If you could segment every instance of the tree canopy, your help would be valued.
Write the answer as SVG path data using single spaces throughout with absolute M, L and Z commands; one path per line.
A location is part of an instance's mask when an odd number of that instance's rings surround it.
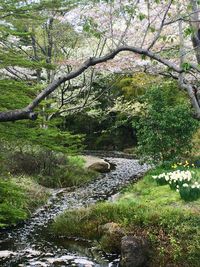
M 200 93 L 198 81 L 200 57 L 199 20 L 199 4 L 197 0 L 173 1 L 121 1 L 29 1 L 12 1 L 1 1 L 0 5 L 1 29 L 0 59 L 1 76 L 5 79 L 1 81 L 2 89 L 7 81 L 22 82 L 27 88 L 27 94 L 34 87 L 34 94 L 25 105 L 18 105 L 1 109 L 0 116 L 0 121 L 12 121 L 26 119 L 36 119 L 39 105 L 51 95 L 55 101 L 54 107 L 62 111 L 65 110 L 64 98 L 68 98 L 68 94 L 75 90 L 76 86 L 81 87 L 80 83 L 83 79 L 86 86 L 85 78 L 93 82 L 97 73 L 108 71 L 116 73 L 127 71 L 133 71 L 141 69 L 147 72 L 171 77 L 179 81 L 180 88 L 187 91 L 193 107 L 196 118 L 200 119 Z M 75 80 L 75 86 L 67 87 Z M 92 93 L 87 85 L 88 94 Z M 59 89 L 64 85 L 64 90 Z

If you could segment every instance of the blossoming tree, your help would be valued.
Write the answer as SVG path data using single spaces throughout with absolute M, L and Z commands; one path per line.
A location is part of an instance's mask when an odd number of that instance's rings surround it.
M 36 119 L 37 115 L 35 111 L 36 107 L 48 96 L 53 93 L 62 85 L 82 75 L 90 69 L 95 72 L 107 70 L 113 72 L 119 72 L 127 69 L 132 71 L 140 69 L 162 75 L 171 77 L 179 81 L 180 87 L 187 92 L 194 110 L 196 118 L 200 119 L 200 91 L 198 83 L 200 68 L 200 39 L 199 16 L 199 1 L 195 0 L 174 1 L 170 0 L 166 1 L 153 0 L 145 1 L 134 0 L 96 1 L 78 1 L 74 7 L 69 10 L 63 8 L 65 1 L 61 1 L 62 5 L 56 7 L 58 12 L 56 18 L 61 23 L 69 22 L 77 33 L 83 37 L 83 41 L 79 46 L 77 52 L 72 54 L 71 59 L 69 57 L 62 59 L 62 66 L 61 70 L 49 84 L 41 90 L 33 100 L 27 106 L 20 109 L 9 110 L 0 112 L 0 121 L 12 121 L 26 119 Z M 12 1 L 16 8 L 8 12 L 5 5 L 1 0 L 0 16 L 5 22 L 7 18 L 23 11 L 23 14 L 29 14 L 28 7 L 22 9 L 22 5 L 17 5 L 15 1 Z M 39 13 L 48 13 L 50 9 L 46 8 Z M 37 1 L 41 5 L 44 1 Z

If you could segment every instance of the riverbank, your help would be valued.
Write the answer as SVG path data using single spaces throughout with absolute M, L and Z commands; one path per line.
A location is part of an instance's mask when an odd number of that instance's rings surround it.
M 51 169 L 55 169 L 50 176 L 46 174 L 42 175 L 40 173 L 36 174 L 32 171 L 29 175 L 26 172 L 25 167 L 16 173 L 5 172 L 0 178 L 0 229 L 14 226 L 23 221 L 31 217 L 34 212 L 40 207 L 47 203 L 48 199 L 60 188 L 70 188 L 74 189 L 74 187 L 83 185 L 90 182 L 98 176 L 96 172 L 85 167 L 85 160 L 81 157 L 75 156 L 73 157 L 69 157 L 64 163 L 60 162 L 58 166 L 52 166 Z
M 151 171 L 141 180 L 125 189 L 123 193 L 117 201 L 101 203 L 90 207 L 67 211 L 55 219 L 52 227 L 54 235 L 63 237 L 76 236 L 96 240 L 98 240 L 101 249 L 108 252 L 117 253 L 121 253 L 121 238 L 125 235 L 141 237 L 148 241 L 150 259 L 147 266 L 168 266 L 195 267 L 199 266 L 200 250 L 200 199 L 189 203 L 182 200 L 177 192 L 170 189 L 169 185 L 157 186 L 156 182 L 152 179 L 152 175 L 161 173 L 166 170 L 158 169 L 160 170 Z M 108 230 L 104 231 L 107 226 Z M 109 230 L 110 227 L 115 229 Z
M 3 255 L 9 255 L 2 258 L 0 256 L 0 266 L 17 266 L 22 263 L 26 266 L 31 264 L 35 266 L 52 266 L 53 263 L 60 262 L 66 266 L 84 266 L 79 262 L 89 261 L 91 266 L 100 267 L 106 267 L 110 266 L 117 267 L 118 263 L 109 258 L 110 256 L 103 255 L 95 258 L 92 249 L 87 256 L 84 251 L 80 253 L 78 248 L 79 240 L 69 251 L 68 243 L 68 239 L 63 240 L 63 238 L 55 237 L 50 230 L 50 225 L 53 219 L 64 212 L 65 210 L 72 209 L 76 210 L 90 205 L 93 206 L 98 202 L 109 198 L 125 186 L 134 181 L 137 181 L 149 168 L 149 166 L 145 164 L 141 165 L 138 160 L 123 159 L 117 158 L 108 158 L 108 161 L 117 167 L 109 173 L 102 174 L 96 179 L 84 185 L 77 188 L 73 191 L 64 191 L 51 198 L 47 205 L 40 209 L 24 225 L 20 226 L 15 229 L 11 229 L 1 234 L 0 241 L 0 250 Z M 91 248 L 91 243 L 88 244 Z

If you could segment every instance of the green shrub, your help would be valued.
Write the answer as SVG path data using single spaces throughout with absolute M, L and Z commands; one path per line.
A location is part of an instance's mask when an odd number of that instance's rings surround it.
M 77 156 L 65 157 L 65 159 L 63 159 L 63 163 L 61 160 L 57 165 L 52 166 L 52 162 L 50 162 L 52 172 L 49 174 L 45 172 L 40 172 L 40 174 L 39 175 L 35 176 L 38 183 L 44 186 L 54 188 L 61 187 L 78 186 L 86 183 L 93 179 L 97 176 L 96 172 L 89 170 L 88 170 L 83 167 L 84 162 L 83 159 Z
M 51 151 L 46 149 L 34 148 L 31 149 L 26 146 L 26 150 L 21 150 L 15 149 L 12 151 L 6 148 L 4 152 L 4 160 L 2 165 L 5 174 L 10 173 L 15 176 L 15 175 L 19 175 L 32 176 L 40 185 L 53 188 L 62 187 L 66 187 L 83 184 L 87 182 L 96 177 L 96 173 L 95 173 L 84 168 L 84 162 L 82 158 L 77 156 L 66 156 L 65 154 Z
M 126 100 L 133 100 L 135 97 L 135 99 L 144 94 L 148 88 L 154 84 L 157 84 L 162 79 L 158 76 L 156 76 L 143 72 L 137 72 L 132 75 L 126 76 L 121 78 L 115 85 L 120 92 L 121 90 Z
M 197 187 L 195 184 L 191 186 L 187 184 L 182 184 L 184 185 L 180 187 L 179 190 L 181 198 L 186 201 L 194 201 L 200 198 L 200 185 L 197 184 Z
M 152 87 L 145 95 L 143 100 L 146 102 L 146 110 L 144 110 L 144 114 L 135 125 L 137 129 L 137 135 L 138 139 L 139 151 L 142 155 L 147 157 L 155 162 L 174 161 L 172 160 L 177 159 L 186 154 L 191 150 L 192 146 L 191 142 L 193 133 L 197 129 L 198 123 L 192 116 L 192 112 L 186 100 L 185 100 L 183 92 L 179 92 L 175 84 L 171 82 L 166 82 L 161 85 Z
M 33 175 L 54 176 L 57 168 L 62 165 L 66 165 L 67 163 L 67 159 L 65 155 L 61 153 L 57 153 L 50 150 L 48 150 L 37 148 L 38 149 L 34 149 L 31 151 L 30 149 L 26 149 L 26 151 L 18 151 L 20 150 L 9 151 L 7 150 L 4 156 L 5 159 L 6 157 L 6 163 L 5 161 L 6 168 L 11 174 L 16 175 L 20 174 Z
M 0 178 L 0 228 L 9 226 L 14 225 L 30 216 L 32 212 L 36 210 L 41 205 L 45 204 L 50 195 L 50 191 L 47 189 L 41 186 L 32 178 L 24 175 L 12 177 L 10 174 L 7 178 Z

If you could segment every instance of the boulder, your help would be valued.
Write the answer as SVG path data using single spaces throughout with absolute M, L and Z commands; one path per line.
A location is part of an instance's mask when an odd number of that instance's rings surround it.
M 88 169 L 96 171 L 101 173 L 105 173 L 110 171 L 110 164 L 106 162 L 98 162 L 94 163 L 88 167 Z
M 113 222 L 109 222 L 111 223 L 108 223 L 99 227 L 99 233 L 103 234 L 102 235 L 100 242 L 101 246 L 102 249 L 110 253 L 115 253 L 119 254 L 121 249 L 121 240 L 125 233 L 124 229 L 118 224 Z
M 96 171 L 101 173 L 105 173 L 110 171 L 110 167 L 111 167 L 109 163 L 102 159 L 97 157 L 91 156 L 86 156 L 82 158 L 85 160 L 85 167 L 91 170 Z
M 111 222 L 100 226 L 99 228 L 99 232 L 101 232 L 103 234 L 112 234 L 118 232 L 116 233 L 121 233 L 124 237 L 125 233 L 124 231 L 118 223 Z
M 146 239 L 142 237 L 128 236 L 124 236 L 121 241 L 121 256 L 120 267 L 144 267 L 148 266 L 148 243 Z
M 6 258 L 11 256 L 16 255 L 16 253 L 12 251 L 5 250 L 1 250 L 3 251 L 0 251 L 0 258 Z

